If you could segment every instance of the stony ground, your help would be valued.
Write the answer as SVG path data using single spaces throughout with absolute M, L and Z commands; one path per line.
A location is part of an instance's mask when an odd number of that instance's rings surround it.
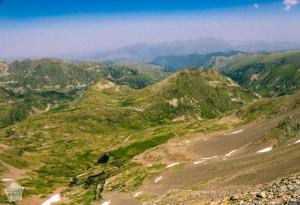
M 204 204 L 215 205 L 224 205 L 222 204 L 231 205 L 281 205 L 285 204 L 292 205 L 300 205 L 300 172 L 299 174 L 295 174 L 288 177 L 280 178 L 271 182 L 266 184 L 253 186 L 248 189 L 235 190 L 213 191 L 174 190 L 170 191 L 166 194 L 159 198 L 144 204 L 149 205 L 200 205 Z
M 291 176 L 277 179 L 270 183 L 251 187 L 248 191 L 242 194 L 228 196 L 222 201 L 216 202 L 219 204 L 225 203 L 234 204 L 242 204 L 240 205 L 247 204 L 272 204 L 276 205 L 287 204 L 300 205 L 300 174 L 296 174 Z

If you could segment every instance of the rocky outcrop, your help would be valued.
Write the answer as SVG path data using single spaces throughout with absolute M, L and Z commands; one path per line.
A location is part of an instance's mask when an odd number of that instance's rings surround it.
M 276 205 L 287 204 L 292 204 L 296 205 L 300 204 L 300 174 L 296 174 L 291 176 L 278 179 L 270 183 L 262 185 L 256 186 L 251 187 L 248 191 L 242 194 L 227 196 L 223 201 L 219 201 L 218 204 L 228 203 L 231 204 L 242 204 L 240 205 L 247 204 L 272 204 Z

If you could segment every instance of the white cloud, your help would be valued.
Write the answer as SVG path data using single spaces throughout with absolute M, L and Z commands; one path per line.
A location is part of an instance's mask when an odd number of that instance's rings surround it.
M 284 10 L 287 11 L 288 11 L 294 6 L 299 3 L 299 0 L 284 0 L 283 3 L 285 6 Z
M 255 9 L 257 9 L 261 7 L 256 3 L 253 5 Z

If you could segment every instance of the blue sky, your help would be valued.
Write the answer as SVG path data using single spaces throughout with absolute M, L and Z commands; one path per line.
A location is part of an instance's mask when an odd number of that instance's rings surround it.
M 27 18 L 51 16 L 59 16 L 77 14 L 94 14 L 111 15 L 116 13 L 149 12 L 161 12 L 184 11 L 206 10 L 210 9 L 238 7 L 252 5 L 258 2 L 253 0 L 201 0 L 20 0 L 2 0 L 0 8 L 0 16 L 14 18 Z M 260 3 L 276 3 L 276 0 L 265 0 Z
M 300 8 L 299 0 L 187 0 L 56 0 L 0 0 L 0 58 L 17 57 L 17 56 L 28 57 L 56 56 L 65 54 L 96 51 L 112 49 L 137 43 L 156 43 L 168 41 L 196 39 L 211 36 L 225 40 L 246 41 L 264 40 L 269 41 L 295 41 L 300 42 Z

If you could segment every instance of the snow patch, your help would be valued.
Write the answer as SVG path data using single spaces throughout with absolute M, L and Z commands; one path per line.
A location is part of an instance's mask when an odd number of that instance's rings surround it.
M 203 158 L 201 159 L 203 160 L 207 160 L 212 159 L 218 157 L 217 155 L 215 156 Z
M 140 192 L 136 192 L 134 195 L 134 197 L 137 197 L 143 193 L 141 190 Z
M 233 154 L 236 150 L 232 150 L 232 151 L 226 154 L 225 156 L 228 157 Z
M 240 133 L 244 131 L 245 130 L 239 130 L 237 131 L 232 132 L 228 134 L 225 135 L 231 135 Z
M 6 182 L 11 181 L 13 181 L 13 179 L 2 179 L 2 181 Z
M 272 150 L 272 147 L 268 147 L 266 148 L 265 148 L 261 150 L 257 151 L 257 153 L 263 153 L 268 152 Z
M 157 183 L 164 177 L 162 176 L 158 177 L 157 177 L 154 182 Z
M 111 203 L 111 201 L 106 201 L 101 204 L 102 205 L 110 205 Z
M 174 166 L 181 164 L 179 163 L 173 163 L 168 165 L 167 164 L 166 168 L 170 168 Z
M 52 203 L 59 202 L 61 198 L 60 195 L 61 194 L 56 194 L 54 195 L 44 202 L 43 201 L 42 205 L 51 205 Z
M 300 143 L 300 140 L 298 140 L 293 143 L 296 144 Z
M 200 161 L 196 161 L 192 164 L 196 165 L 204 162 L 206 161 L 202 160 Z

